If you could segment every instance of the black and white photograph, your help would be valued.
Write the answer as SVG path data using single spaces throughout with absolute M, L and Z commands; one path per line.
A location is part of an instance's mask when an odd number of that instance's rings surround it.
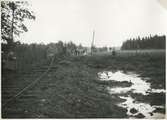
M 23 119 L 28 118 L 43 119 L 99 119 L 157 119 L 166 119 L 166 47 L 167 25 L 167 0 L 1 0 L 1 94 L 1 119 Z

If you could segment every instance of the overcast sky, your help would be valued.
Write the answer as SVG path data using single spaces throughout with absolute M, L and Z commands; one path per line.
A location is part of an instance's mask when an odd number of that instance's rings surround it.
M 32 0 L 31 3 L 34 10 L 36 16 L 36 20 L 32 22 L 31 20 L 28 25 L 29 31 L 21 35 L 21 41 L 28 43 L 36 42 L 39 43 L 44 42 L 42 43 L 56 42 L 60 40 L 67 42 L 72 41 L 77 44 L 81 44 L 85 46 L 90 46 L 92 38 L 92 34 L 93 28 L 95 31 L 95 46 L 121 46 L 122 42 L 131 37 L 144 36 L 157 34 L 162 35 L 167 33 L 167 9 L 158 2 L 158 0 Z

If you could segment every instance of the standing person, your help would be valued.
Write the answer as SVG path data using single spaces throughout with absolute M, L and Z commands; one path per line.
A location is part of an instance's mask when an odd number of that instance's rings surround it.
M 112 54 L 114 56 L 116 56 L 116 52 L 114 47 L 113 49 Z

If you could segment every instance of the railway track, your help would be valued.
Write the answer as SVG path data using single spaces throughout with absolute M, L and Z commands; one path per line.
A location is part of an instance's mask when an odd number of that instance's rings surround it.
M 49 79 L 50 79 L 53 72 L 55 72 L 57 67 L 52 65 L 52 63 L 49 65 L 37 66 L 35 67 L 30 71 L 22 73 L 17 74 L 15 73 L 10 73 L 9 75 L 9 72 L 4 73 L 3 77 L 2 78 L 1 94 L 2 106 L 2 118 L 32 118 L 38 118 L 43 117 L 40 113 L 39 111 L 30 111 L 34 108 L 32 107 L 38 107 L 35 105 L 40 104 L 38 103 L 45 100 L 43 99 L 42 98 L 42 91 L 46 89 L 46 85 L 49 84 Z M 39 79 L 38 79 L 40 75 L 41 76 L 43 76 Z M 34 84 L 31 83 L 35 82 L 34 83 Z

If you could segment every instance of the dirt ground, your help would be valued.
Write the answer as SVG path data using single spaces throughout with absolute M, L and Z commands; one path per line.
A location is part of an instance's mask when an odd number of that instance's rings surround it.
M 148 80 L 153 88 L 165 88 L 165 55 L 155 55 L 151 56 L 145 55 L 141 55 L 128 57 L 124 56 L 100 55 L 95 55 L 93 56 L 88 56 L 66 57 L 60 60 L 55 60 L 54 67 L 56 68 L 50 72 L 43 78 L 34 86 L 19 97 L 10 103 L 6 106 L 2 107 L 2 117 L 5 118 L 127 118 L 126 109 L 117 106 L 116 104 L 124 100 L 120 98 L 116 95 L 111 95 L 106 91 L 106 86 L 110 85 L 110 87 L 115 86 L 130 86 L 130 83 L 119 83 L 99 82 L 99 79 L 97 75 L 98 71 L 109 70 L 115 70 L 132 71 L 137 73 L 141 75 L 141 77 L 148 77 L 152 79 Z M 31 71 L 27 71 L 27 79 L 20 73 L 14 73 L 15 78 L 7 77 L 3 76 L 3 85 L 8 84 L 12 84 L 13 86 L 22 88 L 31 81 L 37 77 L 37 73 L 33 76 Z M 139 95 L 132 95 L 139 100 L 152 100 L 152 104 L 165 104 L 165 99 L 164 95 L 160 95 L 160 100 L 156 95 L 152 95 L 144 97 L 144 98 Z M 2 92 L 6 92 L 10 90 L 2 89 Z M 3 98 L 5 94 L 2 94 L 2 100 Z M 34 97 L 26 97 L 32 95 Z M 31 79 L 29 76 L 31 73 Z M 38 75 L 42 73 L 39 72 Z M 18 83 L 22 83 L 21 85 Z

